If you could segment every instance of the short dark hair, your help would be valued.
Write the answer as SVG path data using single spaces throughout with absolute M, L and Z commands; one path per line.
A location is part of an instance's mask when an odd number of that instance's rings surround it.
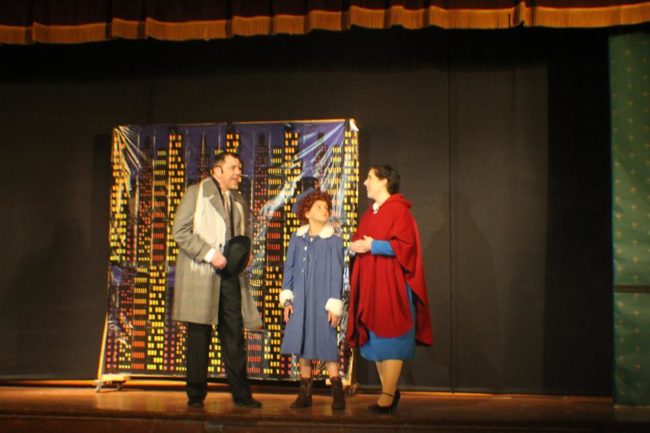
M 382 179 L 387 179 L 387 189 L 390 194 L 394 194 L 399 192 L 400 188 L 400 176 L 398 172 L 390 166 L 386 165 L 372 165 L 370 168 L 374 173 L 377 178 Z
M 213 169 L 223 164 L 228 156 L 235 158 L 241 162 L 241 158 L 240 157 L 237 153 L 226 151 L 216 156 L 216 158 L 213 163 L 211 169 Z
M 313 205 L 317 201 L 324 201 L 328 208 L 331 213 L 332 205 L 332 200 L 330 195 L 324 192 L 318 191 L 314 191 L 304 197 L 300 200 L 296 214 L 301 224 L 306 224 L 309 222 L 305 214 L 310 211 Z

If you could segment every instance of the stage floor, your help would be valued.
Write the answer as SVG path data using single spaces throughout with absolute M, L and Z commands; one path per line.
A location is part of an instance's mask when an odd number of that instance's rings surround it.
M 263 409 L 244 409 L 235 407 L 222 384 L 212 384 L 203 410 L 187 408 L 182 384 L 145 385 L 128 383 L 120 390 L 105 388 L 98 394 L 90 381 L 84 385 L 51 385 L 0 384 L 0 432 L 122 432 L 243 432 L 247 431 L 271 433 L 316 432 L 468 432 L 650 432 L 650 408 L 614 407 L 610 398 L 507 395 L 493 395 L 403 392 L 397 415 L 373 415 L 366 408 L 376 400 L 376 394 L 358 392 L 347 396 L 347 410 L 339 412 L 332 412 L 328 389 L 318 389 L 315 395 L 313 407 L 294 411 L 288 407 L 295 397 L 294 388 L 254 387 L 255 397 L 263 403 Z

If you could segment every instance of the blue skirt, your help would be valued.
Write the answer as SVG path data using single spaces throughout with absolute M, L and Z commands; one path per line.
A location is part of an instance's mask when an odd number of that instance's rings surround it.
M 360 353 L 363 358 L 372 361 L 381 361 L 390 359 L 401 360 L 412 360 L 415 354 L 415 306 L 413 300 L 413 295 L 410 287 L 406 286 L 412 317 L 413 325 L 409 331 L 397 337 L 389 338 L 379 337 L 369 329 L 369 338 L 365 345 L 360 347 Z

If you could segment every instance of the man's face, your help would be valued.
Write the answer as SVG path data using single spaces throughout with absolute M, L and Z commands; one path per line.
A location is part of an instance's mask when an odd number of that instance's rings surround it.
M 233 190 L 237 190 L 240 182 L 241 181 L 242 169 L 241 161 L 233 156 L 228 155 L 222 164 L 213 168 L 213 175 L 221 187 L 222 189 Z

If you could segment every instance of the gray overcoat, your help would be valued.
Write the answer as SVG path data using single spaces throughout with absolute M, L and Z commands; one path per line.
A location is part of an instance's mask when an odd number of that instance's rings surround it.
M 222 219 L 214 224 L 224 224 L 224 207 L 221 196 L 214 181 L 209 177 L 198 184 L 190 186 L 186 191 L 176 211 L 172 233 L 179 249 L 175 272 L 174 292 L 172 320 L 202 324 L 218 324 L 218 318 L 221 278 L 217 272 L 200 272 L 197 265 L 206 263 L 203 259 L 212 247 L 194 231 L 194 217 L 199 189 L 199 184 L 203 184 L 203 196 L 207 198 Z M 239 278 L 241 294 L 243 324 L 245 328 L 253 329 L 262 327 L 262 322 L 250 291 L 246 272 L 242 272 Z M 247 217 L 248 207 L 241 195 L 233 190 L 231 194 L 233 201 L 233 222 L 235 235 L 246 235 L 250 237 L 250 230 Z

